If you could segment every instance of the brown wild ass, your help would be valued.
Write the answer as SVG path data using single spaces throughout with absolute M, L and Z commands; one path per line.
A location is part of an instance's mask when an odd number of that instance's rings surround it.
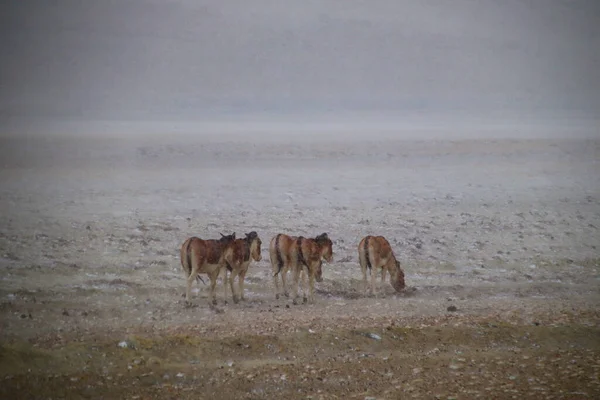
M 308 273 L 310 292 L 310 302 L 314 304 L 314 281 L 322 282 L 322 261 L 323 259 L 329 263 L 333 261 L 332 250 L 332 243 L 326 232 L 313 238 L 295 237 L 283 234 L 279 234 L 272 238 L 269 249 L 277 300 L 280 295 L 279 291 L 278 276 L 281 273 L 282 282 L 284 294 L 287 297 L 289 293 L 286 286 L 286 275 L 288 270 L 292 271 L 294 279 L 293 288 L 293 303 L 297 305 L 299 277 L 302 272 Z M 306 285 L 305 275 L 303 273 L 303 299 L 305 303 L 307 302 Z
M 365 291 L 369 290 L 371 295 L 375 295 L 375 277 L 378 269 L 381 268 L 382 272 L 382 283 L 385 282 L 386 271 L 390 271 L 390 282 L 396 291 L 401 291 L 405 286 L 404 273 L 401 268 L 400 263 L 395 256 L 388 241 L 382 236 L 366 236 L 360 242 L 358 246 L 359 260 L 363 276 Z M 369 271 L 371 280 L 369 288 L 367 282 L 367 270 Z
M 240 300 L 245 300 L 244 293 L 244 280 L 249 266 L 252 259 L 257 262 L 261 261 L 262 257 L 261 252 L 261 240 L 256 231 L 245 234 L 245 239 L 236 239 L 226 251 L 225 258 L 226 268 L 223 269 L 225 277 L 223 281 L 225 290 L 225 298 L 227 295 L 228 271 L 231 272 L 229 283 L 231 288 L 233 300 L 236 305 Z M 238 294 L 234 288 L 234 279 L 238 275 Z
M 214 306 L 217 303 L 215 289 L 218 277 L 225 264 L 225 254 L 235 241 L 235 232 L 230 235 L 225 235 L 221 234 L 221 238 L 217 240 L 204 240 L 197 237 L 189 237 L 180 248 L 181 264 L 187 279 L 187 283 L 185 296 L 186 304 L 190 304 L 191 287 L 195 279 L 201 279 L 198 274 L 205 273 L 210 277 L 210 297 Z

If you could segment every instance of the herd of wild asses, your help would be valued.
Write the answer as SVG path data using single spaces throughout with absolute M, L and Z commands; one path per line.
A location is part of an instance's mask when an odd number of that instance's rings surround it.
M 216 285 L 219 275 L 224 272 L 225 297 L 227 297 L 227 284 L 231 287 L 234 304 L 244 299 L 244 279 L 251 261 L 261 261 L 261 240 L 256 232 L 252 231 L 243 238 L 236 238 L 236 234 L 226 235 L 221 234 L 221 238 L 204 240 L 194 236 L 187 239 L 180 248 L 181 264 L 187 279 L 185 301 L 189 306 L 192 283 L 197 280 L 204 282 L 199 274 L 207 274 L 210 281 L 210 297 L 212 304 L 216 304 Z M 293 275 L 292 294 L 293 303 L 298 304 L 298 282 L 302 274 L 303 301 L 314 303 L 314 281 L 322 282 L 322 260 L 331 263 L 333 259 L 332 242 L 326 232 L 312 238 L 277 234 L 270 240 L 269 253 L 272 267 L 276 298 L 279 299 L 281 293 L 279 282 L 280 276 L 284 296 L 290 297 L 286 281 L 287 272 L 291 271 Z M 373 295 L 375 291 L 375 279 L 377 272 L 381 269 L 383 282 L 387 272 L 390 272 L 390 282 L 397 292 L 405 288 L 404 273 L 387 240 L 382 236 L 365 236 L 358 245 L 358 254 L 366 293 Z M 306 292 L 306 276 L 308 276 L 309 286 L 308 299 Z M 237 290 L 234 284 L 234 277 L 238 277 Z M 370 273 L 370 285 L 367 284 L 367 273 Z

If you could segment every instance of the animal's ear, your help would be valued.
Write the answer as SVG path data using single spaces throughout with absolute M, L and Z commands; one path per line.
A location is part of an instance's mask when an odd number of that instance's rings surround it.
M 218 233 L 222 236 L 220 237 L 225 237 L 225 235 L 224 235 L 220 232 Z
M 237 233 L 233 232 L 232 237 L 234 239 L 236 239 L 236 234 Z

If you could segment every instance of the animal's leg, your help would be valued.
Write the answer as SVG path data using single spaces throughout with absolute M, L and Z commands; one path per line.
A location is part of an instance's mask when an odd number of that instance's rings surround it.
M 239 293 L 236 293 L 234 282 L 235 277 L 238 275 L 238 271 L 237 269 L 233 269 L 231 273 L 230 283 L 232 292 L 233 300 L 233 301 L 235 304 L 239 303 Z
M 305 269 L 303 268 L 301 273 L 302 275 L 302 283 L 303 299 L 303 303 L 307 303 L 307 294 L 309 291 L 306 280 L 306 275 L 308 274 L 309 276 L 309 280 L 311 285 L 311 289 L 312 291 L 313 279 L 314 281 L 313 274 L 307 269 L 309 268 Z
M 361 265 L 361 267 L 363 279 L 364 290 L 365 294 L 367 294 L 369 287 L 367 279 L 367 270 L 366 266 Z
M 228 271 L 227 264 L 226 266 L 222 268 L 223 272 L 223 276 L 224 296 L 224 301 L 225 305 L 227 302 L 228 294 L 228 283 L 229 285 L 228 276 Z M 233 290 L 232 288 L 232 292 L 233 294 Z
M 376 295 L 375 290 L 376 268 L 372 267 L 370 273 L 370 291 L 371 295 Z
M 191 272 L 187 279 L 186 291 L 185 300 L 188 305 L 190 303 L 191 293 L 191 288 L 198 274 L 198 268 L 194 266 L 192 266 Z
M 366 255 L 363 251 L 359 251 L 359 263 L 361 268 L 363 285 L 364 294 L 367 295 L 368 291 L 367 272 L 367 264 Z
M 292 288 L 293 296 L 293 304 L 297 304 L 298 292 L 298 287 L 301 270 L 300 266 L 296 266 L 296 267 L 292 269 L 293 275 L 293 283 Z
M 275 288 L 275 295 L 276 299 L 279 299 L 280 295 L 279 284 L 279 276 L 274 273 L 273 278 L 273 280 Z
M 247 272 L 247 270 L 244 270 L 240 272 L 239 277 L 239 289 L 240 299 L 245 301 L 244 288 L 244 284 L 245 276 Z
M 270 253 L 270 256 L 272 268 L 272 277 L 275 288 L 275 295 L 276 299 L 279 299 L 280 295 L 279 284 L 279 276 L 282 272 L 283 271 L 279 271 L 278 265 L 276 260 L 276 256 L 273 255 L 273 253 Z
M 315 303 L 314 294 L 314 284 L 315 278 L 313 273 L 307 272 L 309 275 L 309 288 L 310 292 L 309 296 L 310 300 L 310 303 L 313 304 Z
M 287 266 L 282 269 L 281 276 L 282 281 L 283 291 L 284 296 L 289 298 L 289 287 L 287 281 L 286 283 L 287 277 L 287 273 L 289 269 Z
M 217 304 L 216 295 L 216 286 L 219 273 L 218 269 L 217 272 L 212 274 L 210 274 L 210 296 L 212 300 L 212 304 L 215 305 Z
M 387 269 L 385 268 L 386 267 L 382 268 L 382 274 L 381 283 L 381 287 L 384 287 L 386 276 Z M 378 289 L 379 291 L 379 288 Z

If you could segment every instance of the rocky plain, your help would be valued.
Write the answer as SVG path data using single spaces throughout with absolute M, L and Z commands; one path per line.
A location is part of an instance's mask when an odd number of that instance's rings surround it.
M 592 399 L 600 396 L 600 140 L 591 138 L 500 138 L 419 140 L 370 135 L 352 137 L 240 135 L 68 136 L 1 137 L 0 238 L 0 397 L 8 399 L 108 398 L 305 399 Z M 184 307 L 185 278 L 179 261 L 179 247 L 190 235 L 207 239 L 234 232 L 239 236 L 255 230 L 263 241 L 261 262 L 251 264 L 245 283 L 245 301 L 234 305 L 219 280 L 216 307 L 208 304 L 208 285 L 194 284 L 193 307 Z M 275 299 L 267 244 L 276 233 L 315 236 L 326 231 L 333 241 L 334 261 L 323 265 L 323 282 L 316 284 L 316 304 L 293 305 L 290 298 Z M 399 293 L 378 277 L 376 296 L 365 296 L 356 245 L 368 234 L 387 236 L 405 272 L 407 288 Z

